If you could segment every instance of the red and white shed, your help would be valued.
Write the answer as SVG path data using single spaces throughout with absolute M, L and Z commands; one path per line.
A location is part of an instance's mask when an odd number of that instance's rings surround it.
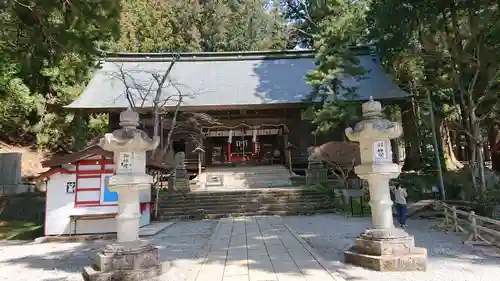
M 45 236 L 59 235 L 116 233 L 116 222 L 115 217 L 118 211 L 118 194 L 109 190 L 107 183 L 107 178 L 113 175 L 115 167 L 113 161 L 113 153 L 105 151 L 98 146 L 92 146 L 78 152 L 44 161 L 42 165 L 50 169 L 38 176 L 46 181 L 45 232 Z M 140 223 L 141 227 L 149 224 L 151 220 L 151 211 L 154 205 L 151 201 L 151 188 L 141 191 L 140 198 L 140 210 L 141 214 Z

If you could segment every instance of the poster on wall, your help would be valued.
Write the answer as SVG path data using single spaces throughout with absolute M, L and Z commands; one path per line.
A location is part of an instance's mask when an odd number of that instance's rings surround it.
M 109 178 L 113 175 L 103 175 L 102 181 L 101 182 L 103 183 L 101 189 L 101 198 L 102 204 L 113 204 L 117 203 L 118 199 L 118 192 L 111 191 L 108 186 Z
M 72 181 L 73 182 L 67 182 L 66 185 L 66 193 L 75 193 L 76 186 L 76 182 Z

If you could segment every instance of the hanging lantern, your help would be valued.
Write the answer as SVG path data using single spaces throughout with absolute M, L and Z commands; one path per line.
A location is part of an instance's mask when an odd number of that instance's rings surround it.
M 233 131 L 231 130 L 230 129 L 228 139 L 228 143 L 231 143 L 232 141 L 232 139 Z
M 254 127 L 253 132 L 252 142 L 256 143 L 257 141 L 257 128 L 256 130 Z

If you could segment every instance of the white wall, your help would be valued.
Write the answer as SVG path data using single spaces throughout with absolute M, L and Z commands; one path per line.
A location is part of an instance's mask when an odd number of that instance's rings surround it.
M 104 213 L 113 213 L 118 212 L 118 206 L 94 206 L 74 207 L 75 193 L 66 193 L 66 183 L 76 180 L 76 174 L 63 174 L 57 173 L 52 175 L 47 183 L 46 202 L 45 235 L 52 235 L 73 234 L 74 225 L 70 225 L 69 215 L 95 214 Z M 110 219 L 94 220 L 77 220 L 76 233 L 81 234 L 107 233 L 116 232 L 116 223 L 114 218 Z M 150 212 L 149 208 L 142 214 L 139 225 L 144 226 L 150 223 Z M 150 190 L 146 190 L 141 198 L 141 202 L 149 202 L 150 198 Z M 88 183 L 95 179 L 90 178 Z M 86 179 L 80 179 L 80 183 Z M 146 192 L 149 196 L 145 196 Z

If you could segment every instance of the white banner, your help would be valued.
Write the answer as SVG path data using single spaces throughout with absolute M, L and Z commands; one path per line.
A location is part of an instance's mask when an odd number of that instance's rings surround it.
M 272 129 L 260 129 L 256 131 L 256 135 L 258 136 L 263 135 L 279 135 L 283 132 L 281 128 L 274 128 Z M 203 133 L 207 137 L 228 137 L 229 135 L 230 130 L 215 130 L 211 131 L 207 131 Z M 250 129 L 246 130 L 233 130 L 232 132 L 232 136 L 252 136 L 254 135 L 254 131 L 253 129 Z

